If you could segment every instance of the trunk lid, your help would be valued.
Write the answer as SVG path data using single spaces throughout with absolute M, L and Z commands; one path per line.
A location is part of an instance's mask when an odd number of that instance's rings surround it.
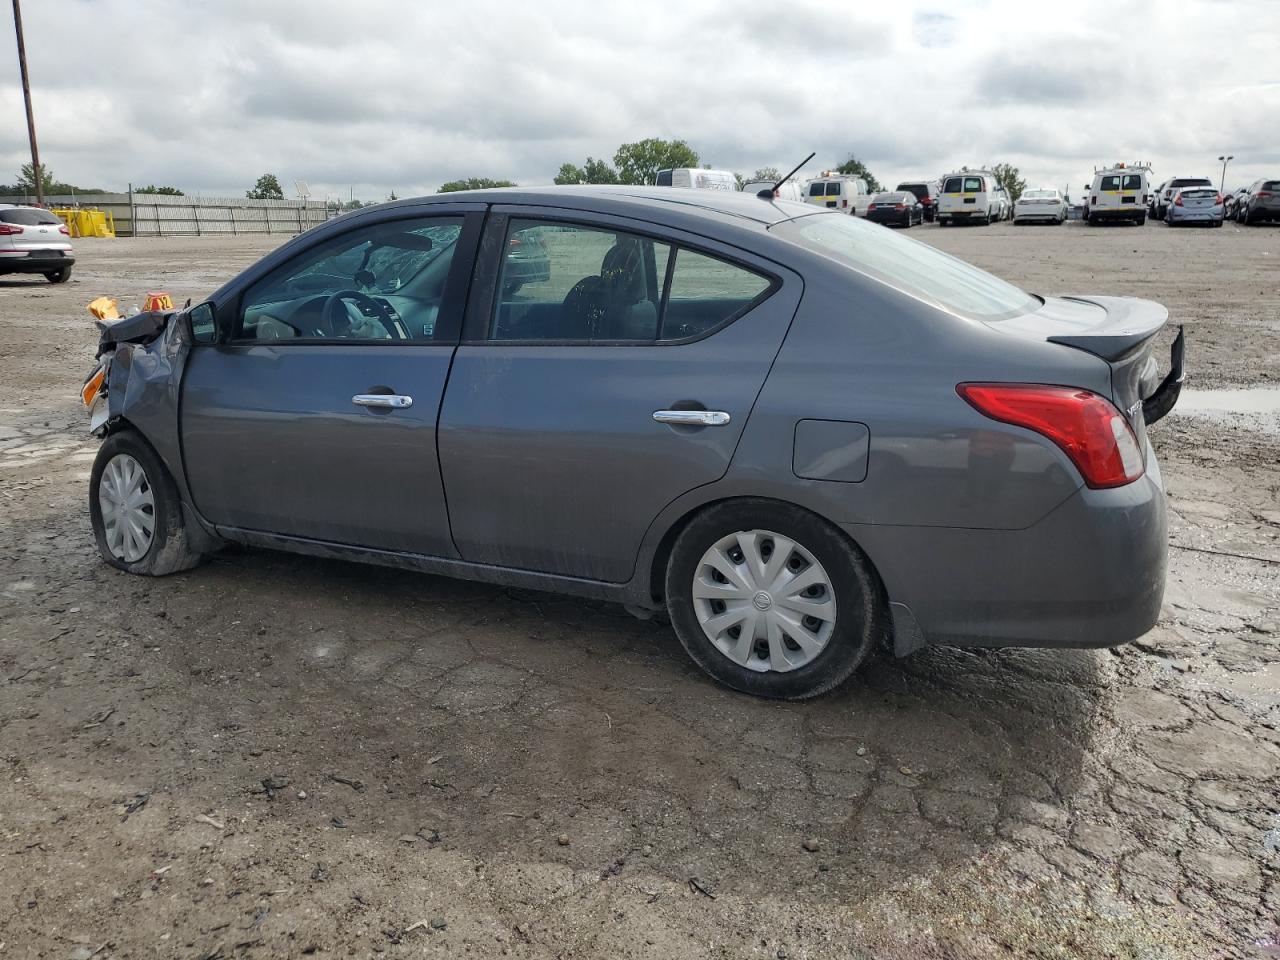
M 1161 382 L 1158 363 L 1153 351 L 1154 339 L 1168 322 L 1168 310 L 1162 305 L 1142 299 L 1092 296 L 1047 298 L 1042 308 L 1033 313 L 991 323 L 992 327 L 1020 336 L 1042 340 L 1089 353 L 1108 363 L 1111 375 L 1111 399 L 1130 423 L 1141 441 L 1145 441 L 1145 425 L 1162 417 L 1176 401 L 1182 380 L 1181 334 L 1175 346 L 1171 373 Z

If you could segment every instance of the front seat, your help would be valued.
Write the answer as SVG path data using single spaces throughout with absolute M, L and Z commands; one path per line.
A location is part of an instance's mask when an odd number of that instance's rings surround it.
M 603 258 L 600 275 L 607 285 L 608 303 L 605 312 L 605 331 L 601 334 L 611 340 L 654 340 L 657 332 L 657 307 L 649 298 L 645 283 L 643 242 L 637 238 L 629 237 L 617 241 Z

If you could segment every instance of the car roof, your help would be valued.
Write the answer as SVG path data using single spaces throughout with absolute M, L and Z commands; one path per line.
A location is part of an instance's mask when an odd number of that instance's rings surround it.
M 431 195 L 394 201 L 392 205 L 403 204 L 466 202 L 512 205 L 561 205 L 604 213 L 640 215 L 662 212 L 701 215 L 716 219 L 725 217 L 756 223 L 765 226 L 812 213 L 812 206 L 783 200 L 767 200 L 747 192 L 675 187 L 598 185 L 556 186 L 496 188 Z

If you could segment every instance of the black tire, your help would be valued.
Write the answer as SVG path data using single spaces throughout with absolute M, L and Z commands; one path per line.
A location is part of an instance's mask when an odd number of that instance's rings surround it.
M 173 480 L 157 454 L 139 433 L 126 429 L 109 435 L 100 448 L 91 471 L 89 497 L 91 523 L 97 548 L 104 561 L 120 570 L 138 575 L 163 576 L 191 568 L 203 561 L 203 555 L 190 549 L 180 498 Z M 142 468 L 145 483 L 153 500 L 153 527 L 150 545 L 144 554 L 133 560 L 127 560 L 113 552 L 107 541 L 101 502 L 103 475 L 111 461 L 122 454 L 131 457 Z
M 47 272 L 44 275 L 50 283 L 59 284 L 67 282 L 71 275 L 72 269 L 69 265 L 58 270 Z
M 838 687 L 856 670 L 874 646 L 889 634 L 887 607 L 877 575 L 863 552 L 837 529 L 816 515 L 793 504 L 755 498 L 731 501 L 708 508 L 689 523 L 675 541 L 666 570 L 665 585 L 667 607 L 673 628 L 688 654 L 709 676 L 736 690 L 761 697 L 794 700 L 812 698 Z M 705 552 L 721 539 L 738 531 L 767 530 L 791 538 L 818 561 L 829 577 L 836 602 L 836 615 L 827 644 L 812 660 L 793 670 L 758 672 L 731 660 L 711 642 L 698 620 L 693 601 L 693 580 Z

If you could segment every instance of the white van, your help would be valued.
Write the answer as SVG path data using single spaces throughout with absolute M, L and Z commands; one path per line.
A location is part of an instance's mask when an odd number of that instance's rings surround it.
M 1143 225 L 1147 219 L 1149 196 L 1149 168 L 1144 165 L 1131 165 L 1119 164 L 1114 167 L 1097 169 L 1086 200 L 1085 219 L 1088 224 L 1095 225 L 1105 220 L 1128 221 Z
M 694 168 L 674 168 L 657 171 L 656 185 L 663 186 L 738 191 L 736 176 L 730 171 Z
M 871 199 L 865 179 L 836 174 L 825 174 L 808 182 L 804 192 L 804 201 L 818 205 L 841 210 L 855 216 L 864 216 Z
M 773 189 L 775 181 L 751 181 L 744 184 L 741 190 L 745 193 L 754 195 L 767 190 L 774 190 L 774 196 L 778 199 L 799 202 L 803 201 L 805 192 L 802 184 L 794 179 L 789 179 L 778 185 L 777 190 Z
M 1001 218 L 1004 212 L 996 187 L 996 181 L 991 171 L 962 171 L 943 176 L 937 218 L 942 226 L 964 222 L 989 224 Z

